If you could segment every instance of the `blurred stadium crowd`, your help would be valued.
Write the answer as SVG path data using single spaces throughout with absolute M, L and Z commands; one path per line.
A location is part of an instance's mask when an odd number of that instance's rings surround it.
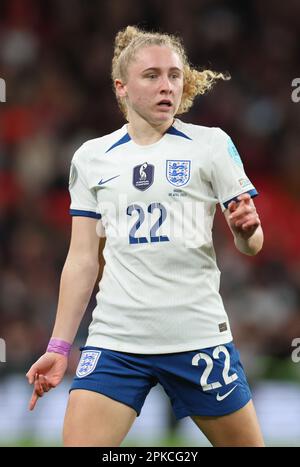
M 300 106 L 291 100 L 292 80 L 300 75 L 300 5 L 298 0 L 289 0 L 283 4 L 280 0 L 251 1 L 175 0 L 164 2 L 157 0 L 95 0 L 91 1 L 79 0 L 2 0 L 0 4 L 0 76 L 6 80 L 7 102 L 0 105 L 0 337 L 5 339 L 7 347 L 7 364 L 0 363 L 0 375 L 18 372 L 24 374 L 34 360 L 44 352 L 53 325 L 56 308 L 60 273 L 66 256 L 70 233 L 68 179 L 71 156 L 82 142 L 112 131 L 124 123 L 111 90 L 110 71 L 114 37 L 117 31 L 129 24 L 137 24 L 145 28 L 177 33 L 182 36 L 192 65 L 230 72 L 232 81 L 219 83 L 213 91 L 197 100 L 191 112 L 178 118 L 197 124 L 220 127 L 230 134 L 242 157 L 248 175 L 260 194 L 255 201 L 265 231 L 265 247 L 257 257 L 248 258 L 235 251 L 231 234 L 222 215 L 217 213 L 214 234 L 219 267 L 222 272 L 222 293 L 237 345 L 241 352 L 252 385 L 262 378 L 279 378 L 300 380 L 299 366 L 291 362 L 291 340 L 300 336 Z M 92 299 L 78 336 L 78 345 L 83 343 L 93 307 Z M 74 364 L 69 367 L 73 372 L 78 354 L 74 349 Z

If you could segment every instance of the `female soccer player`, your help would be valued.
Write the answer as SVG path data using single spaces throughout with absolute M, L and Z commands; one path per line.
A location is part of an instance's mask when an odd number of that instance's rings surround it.
M 168 395 L 177 419 L 190 416 L 214 446 L 263 446 L 263 441 L 245 375 L 232 339 L 229 322 L 219 292 L 219 274 L 212 242 L 212 225 L 216 204 L 220 204 L 233 235 L 236 247 L 244 254 L 255 255 L 262 249 L 263 235 L 259 219 L 252 198 L 258 193 L 245 174 L 238 152 L 229 136 L 220 129 L 184 123 L 174 117 L 190 109 L 196 95 L 205 93 L 217 79 L 225 79 L 225 75 L 207 70 L 200 72 L 190 67 L 180 39 L 166 34 L 148 33 L 134 27 L 128 27 L 116 35 L 112 74 L 117 99 L 128 123 L 113 133 L 87 142 L 80 147 L 73 157 L 70 174 L 71 214 L 73 218 L 70 248 L 62 274 L 56 322 L 46 353 L 27 372 L 29 383 L 35 383 L 29 409 L 34 409 L 38 397 L 59 384 L 66 370 L 70 349 L 91 294 L 98 272 L 99 229 L 105 232 L 106 242 L 104 252 L 105 266 L 88 335 L 71 389 L 64 425 L 64 446 L 119 446 L 139 413 L 150 389 L 159 382 Z

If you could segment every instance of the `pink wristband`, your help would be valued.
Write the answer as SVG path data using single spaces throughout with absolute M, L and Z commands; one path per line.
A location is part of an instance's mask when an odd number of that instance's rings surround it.
M 46 352 L 52 352 L 61 354 L 67 357 L 68 357 L 71 350 L 71 344 L 63 340 L 55 338 L 51 338 L 48 345 Z

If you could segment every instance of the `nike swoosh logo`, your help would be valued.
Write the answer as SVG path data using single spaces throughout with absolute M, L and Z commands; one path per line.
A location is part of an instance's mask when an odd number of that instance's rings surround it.
M 117 175 L 117 176 L 112 177 L 106 180 L 101 179 L 98 183 L 98 185 L 102 185 L 108 182 L 109 181 L 114 179 L 120 176 L 121 175 Z
M 237 386 L 236 384 L 231 390 L 221 396 L 221 394 L 220 396 L 218 392 L 216 397 L 217 401 L 221 401 L 225 399 L 227 397 L 234 391 Z

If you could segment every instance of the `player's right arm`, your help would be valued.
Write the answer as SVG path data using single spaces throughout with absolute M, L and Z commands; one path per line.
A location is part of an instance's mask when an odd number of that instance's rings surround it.
M 53 338 L 57 338 L 72 344 L 85 311 L 95 284 L 99 269 L 98 251 L 99 249 L 99 238 L 96 231 L 97 220 L 92 218 L 87 217 L 75 216 L 72 222 L 72 229 L 71 240 L 68 254 L 62 271 L 60 284 L 58 305 L 55 323 L 52 335 Z M 32 411 L 36 403 L 37 399 L 50 389 L 58 385 L 62 379 L 67 368 L 68 361 L 67 357 L 58 353 L 46 352 L 41 358 L 34 363 L 26 375 L 30 384 L 34 383 L 34 387 L 32 397 L 30 401 L 29 407 Z

